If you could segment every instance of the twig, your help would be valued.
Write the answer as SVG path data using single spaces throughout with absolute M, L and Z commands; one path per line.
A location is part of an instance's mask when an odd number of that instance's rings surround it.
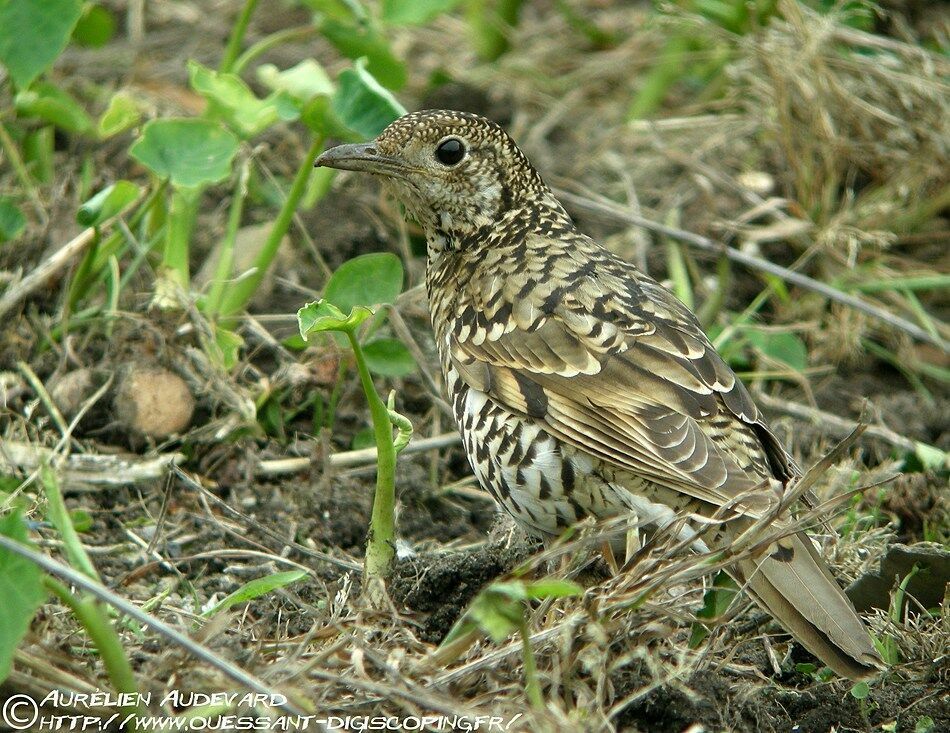
M 141 460 L 136 456 L 85 454 L 71 454 L 58 463 L 55 451 L 49 448 L 15 441 L 2 441 L 0 445 L 0 467 L 9 467 L 31 471 L 44 463 L 52 462 L 62 469 L 65 483 L 73 484 L 120 486 L 160 478 L 165 475 L 169 467 L 183 460 L 184 456 L 177 453 L 160 455 L 154 458 Z M 71 484 L 70 489 L 77 488 Z
M 275 701 L 275 707 L 292 716 L 307 716 L 305 712 L 287 700 L 286 696 L 269 687 L 264 681 L 239 667 L 234 661 L 223 658 L 171 626 L 141 609 L 129 601 L 75 570 L 47 556 L 32 550 L 8 537 L 0 536 L 0 546 L 34 563 L 46 571 L 61 578 L 91 594 L 101 601 L 113 607 L 184 649 L 201 661 L 208 664 L 230 679 Z M 279 699 L 287 702 L 278 703 Z
M 308 458 L 290 458 L 261 461 L 257 464 L 254 474 L 258 476 L 273 476 L 290 474 L 308 470 L 312 461 Z M 362 449 L 333 454 L 327 458 L 328 465 L 334 468 L 349 468 L 357 466 L 372 464 L 376 461 L 376 447 Z M 413 441 L 401 451 L 401 455 L 438 449 L 455 445 L 461 443 L 461 437 L 458 433 L 454 432 L 432 437 Z
M 205 498 L 239 519 L 247 525 L 252 526 L 260 533 L 278 542 L 283 546 L 292 548 L 304 555 L 336 566 L 349 571 L 361 572 L 362 568 L 360 564 L 349 560 L 338 558 L 323 552 L 302 545 L 294 541 L 282 536 L 265 525 L 236 509 L 210 491 L 196 479 L 186 472 L 176 466 L 172 470 L 182 483 L 198 493 L 200 497 Z M 246 542 L 248 537 L 243 537 Z
M 755 397 L 757 403 L 773 410 L 816 425 L 834 437 L 842 437 L 850 433 L 854 426 L 853 422 L 822 410 L 769 395 L 757 390 Z M 901 435 L 886 427 L 878 425 L 867 425 L 865 435 L 882 441 L 907 452 L 916 453 L 920 447 L 933 449 L 936 453 L 939 449 Z
M 29 365 L 23 361 L 19 361 L 16 366 L 33 389 L 40 401 L 44 406 L 58 428 L 62 436 L 68 439 L 69 429 L 64 417 L 52 398 L 42 381 Z
M 42 262 L 20 281 L 9 287 L 0 300 L 0 319 L 3 319 L 12 308 L 46 283 L 50 277 L 64 267 L 94 240 L 96 233 L 95 228 L 88 228 L 82 232 Z
M 950 344 L 903 318 L 840 290 L 802 274 L 733 248 L 729 247 L 697 234 L 661 224 L 634 214 L 621 206 L 598 201 L 557 188 L 556 194 L 562 200 L 581 210 L 631 225 L 640 226 L 679 240 L 706 251 L 725 256 L 734 261 L 754 269 L 766 272 L 803 288 L 817 292 L 831 300 L 853 308 L 873 317 L 922 341 L 932 344 L 950 354 Z

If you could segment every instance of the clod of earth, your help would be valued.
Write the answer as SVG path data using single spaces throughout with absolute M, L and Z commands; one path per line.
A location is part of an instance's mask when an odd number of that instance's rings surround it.
M 166 369 L 159 367 L 133 367 L 122 380 L 116 392 L 114 407 L 117 418 L 126 428 L 153 438 L 163 438 L 183 431 L 190 425 L 195 405 L 194 399 L 187 385 L 181 377 Z

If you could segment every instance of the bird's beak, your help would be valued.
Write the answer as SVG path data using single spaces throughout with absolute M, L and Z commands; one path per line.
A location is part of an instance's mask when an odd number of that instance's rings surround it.
M 324 151 L 316 160 L 314 165 L 345 170 L 359 171 L 389 176 L 399 176 L 408 170 L 408 166 L 396 159 L 379 153 L 373 141 L 367 143 L 347 144 L 337 146 Z

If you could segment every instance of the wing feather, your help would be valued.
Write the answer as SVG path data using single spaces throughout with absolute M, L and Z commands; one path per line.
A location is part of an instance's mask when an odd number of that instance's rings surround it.
M 746 389 L 714 349 L 689 310 L 662 287 L 618 260 L 610 259 L 597 277 L 589 275 L 556 299 L 553 287 L 541 283 L 531 292 L 492 298 L 494 314 L 509 314 L 504 326 L 460 330 L 449 337 L 449 356 L 464 382 L 514 411 L 540 420 L 553 435 L 617 468 L 640 474 L 708 502 L 721 505 L 772 476 L 784 482 L 799 471 L 766 426 Z M 618 263 L 628 271 L 617 273 Z

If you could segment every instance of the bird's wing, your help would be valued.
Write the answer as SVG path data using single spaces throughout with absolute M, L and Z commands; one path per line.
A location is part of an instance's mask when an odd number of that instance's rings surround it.
M 784 482 L 798 470 L 766 427 L 750 395 L 705 337 L 694 316 L 662 286 L 608 255 L 594 267 L 580 265 L 581 277 L 537 279 L 533 288 L 515 287 L 475 304 L 476 317 L 449 337 L 450 357 L 464 381 L 515 412 L 539 420 L 552 435 L 612 465 L 645 476 L 714 505 L 722 505 L 773 476 Z M 768 509 L 777 495 L 768 488 L 741 502 L 741 511 L 755 516 Z M 484 283 L 474 283 L 469 292 L 485 292 Z

